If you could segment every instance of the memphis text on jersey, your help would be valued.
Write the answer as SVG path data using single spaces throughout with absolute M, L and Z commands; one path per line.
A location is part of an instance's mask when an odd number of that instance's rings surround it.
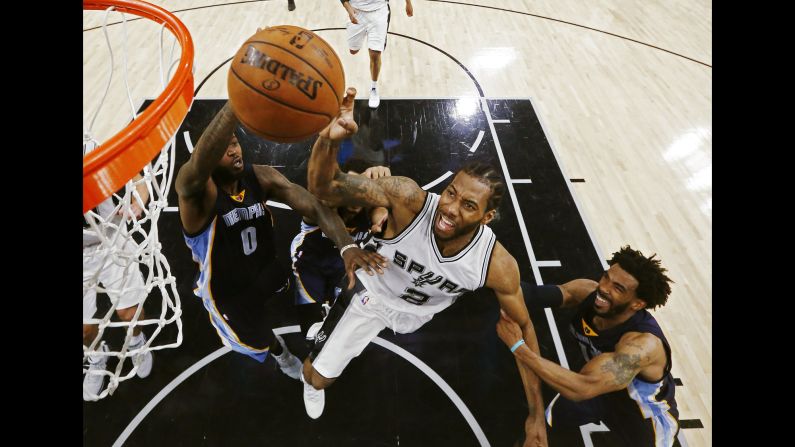
M 227 227 L 231 227 L 238 222 L 243 221 L 253 220 L 265 215 L 265 206 L 260 202 L 246 207 L 241 207 L 235 208 L 223 215 L 223 219 Z

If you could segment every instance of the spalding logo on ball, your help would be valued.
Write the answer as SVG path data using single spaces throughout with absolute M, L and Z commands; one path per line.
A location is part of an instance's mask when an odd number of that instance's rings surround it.
M 344 73 L 340 59 L 327 42 L 311 31 L 296 26 L 282 25 L 260 30 L 245 41 L 234 57 L 228 75 L 228 89 L 230 104 L 236 116 L 246 128 L 266 139 L 277 142 L 293 142 L 305 140 L 323 129 L 338 113 L 345 90 Z

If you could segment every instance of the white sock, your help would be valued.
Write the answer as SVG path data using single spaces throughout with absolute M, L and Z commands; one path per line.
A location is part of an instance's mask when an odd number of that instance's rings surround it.
M 371 84 L 371 89 L 376 89 L 377 87 L 377 81 L 372 81 Z
M 133 335 L 130 340 L 129 347 L 138 346 L 144 343 L 145 339 L 144 338 L 144 334 L 142 331 L 141 333 L 137 335 Z

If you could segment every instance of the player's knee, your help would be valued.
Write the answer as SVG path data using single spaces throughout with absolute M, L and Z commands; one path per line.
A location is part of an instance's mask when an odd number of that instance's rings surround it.
M 87 325 L 83 324 L 83 344 L 87 346 L 91 344 L 96 336 L 98 329 L 97 325 Z
M 116 312 L 119 318 L 124 321 L 131 321 L 133 318 L 137 309 L 137 306 L 133 306 L 125 309 L 117 309 Z M 142 310 L 140 317 L 143 317 L 143 312 Z
M 350 49 L 349 52 L 350 50 L 350 54 L 354 55 L 358 53 L 359 51 L 360 50 L 356 50 Z
M 371 59 L 376 60 L 380 60 L 381 52 L 379 51 L 373 50 L 369 50 L 369 52 Z

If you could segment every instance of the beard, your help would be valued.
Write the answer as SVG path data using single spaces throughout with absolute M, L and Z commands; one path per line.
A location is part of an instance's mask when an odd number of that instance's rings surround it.
M 595 314 L 603 318 L 609 318 L 614 317 L 621 314 L 628 308 L 631 303 L 627 302 L 619 305 L 612 305 L 608 310 L 604 312 L 600 312 L 598 309 L 594 308 Z
M 477 221 L 470 224 L 462 227 L 456 226 L 453 232 L 450 236 L 443 236 L 438 234 L 436 228 L 435 222 L 437 221 L 438 215 L 434 217 L 433 235 L 440 241 L 448 241 L 456 238 L 466 234 L 476 229 L 481 225 L 480 221 Z

